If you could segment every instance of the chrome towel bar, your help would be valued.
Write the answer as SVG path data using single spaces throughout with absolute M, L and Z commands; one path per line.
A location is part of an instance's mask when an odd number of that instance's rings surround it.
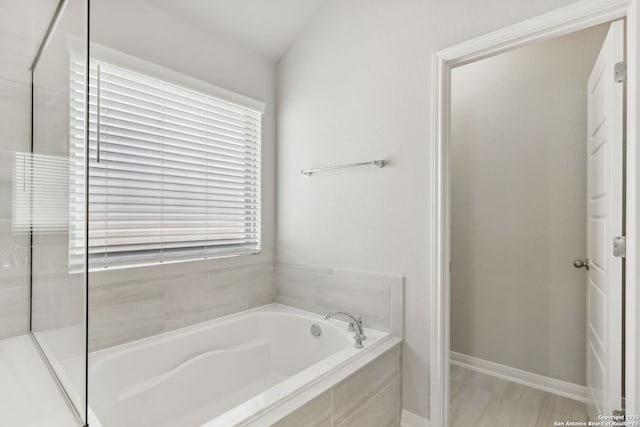
M 331 170 L 338 169 L 353 167 L 369 165 L 374 165 L 379 168 L 383 168 L 388 162 L 384 160 L 374 160 L 372 161 L 364 162 L 348 164 L 332 166 L 313 169 L 301 170 L 301 174 L 308 176 L 312 175 L 313 173 Z

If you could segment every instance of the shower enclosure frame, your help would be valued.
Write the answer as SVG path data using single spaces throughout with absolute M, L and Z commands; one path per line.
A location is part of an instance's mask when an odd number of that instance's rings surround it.
M 88 324 L 89 316 L 89 300 L 88 295 L 89 289 L 88 252 L 88 242 L 89 222 L 88 217 L 89 193 L 89 107 L 90 22 L 90 0 L 83 0 L 85 7 L 85 14 L 83 18 L 86 31 L 86 38 L 84 42 L 84 51 L 86 55 L 85 74 L 85 123 L 84 136 L 85 140 L 84 197 L 85 210 L 84 227 L 84 265 L 83 276 L 84 298 L 83 302 L 84 318 L 84 373 L 84 404 L 82 408 L 77 408 L 57 373 L 33 330 L 33 224 L 31 227 L 29 233 L 29 335 L 56 382 L 65 399 L 80 423 L 84 427 L 89 427 L 88 378 L 89 328 Z M 35 116 L 34 111 L 35 103 L 34 74 L 40 58 L 50 39 L 66 7 L 68 0 L 58 0 L 48 24 L 29 67 L 30 83 L 30 114 L 31 118 L 30 145 L 30 153 L 34 155 L 34 136 Z M 31 199 L 33 204 L 33 191 L 31 191 Z

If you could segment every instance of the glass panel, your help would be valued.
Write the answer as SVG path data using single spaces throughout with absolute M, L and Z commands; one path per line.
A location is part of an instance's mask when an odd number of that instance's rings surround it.
M 86 393 L 87 291 L 87 278 L 84 266 L 70 270 L 70 251 L 69 242 L 71 238 L 81 239 L 85 231 L 85 179 L 84 156 L 72 156 L 71 147 L 82 150 L 86 136 L 83 121 L 71 123 L 70 112 L 84 111 L 86 97 L 80 96 L 80 102 L 71 102 L 73 94 L 86 93 L 86 84 L 71 85 L 72 62 L 86 65 L 88 31 L 87 0 L 67 0 L 60 11 L 54 27 L 42 48 L 32 75 L 33 90 L 32 101 L 32 153 L 16 157 L 16 169 L 20 178 L 15 181 L 25 190 L 18 193 L 19 201 L 14 219 L 17 229 L 32 227 L 32 329 L 37 341 L 67 393 L 80 417 L 85 421 L 87 417 Z M 84 251 L 82 246 L 76 249 L 82 261 Z

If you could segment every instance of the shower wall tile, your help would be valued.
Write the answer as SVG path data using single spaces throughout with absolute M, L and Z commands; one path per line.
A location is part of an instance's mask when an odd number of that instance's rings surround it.
M 71 327 L 82 327 L 84 323 L 85 298 L 84 277 L 83 273 L 69 273 L 68 237 L 66 233 L 56 234 L 35 233 L 33 237 L 33 287 L 32 292 L 33 316 L 32 323 L 34 331 L 46 331 Z
M 248 308 L 248 298 L 247 288 L 248 284 L 247 273 L 246 269 L 231 269 L 202 273 L 193 276 L 189 275 L 166 281 L 165 293 L 166 311 L 166 318 L 165 329 L 170 330 L 241 311 Z
M 355 312 L 367 317 L 368 323 L 373 327 L 380 327 L 390 331 L 391 307 L 391 292 L 393 279 L 373 274 L 352 272 L 340 270 L 336 270 L 333 276 L 327 280 L 323 280 L 317 290 L 317 301 L 320 306 L 338 310 Z
M 362 316 L 365 326 L 402 336 L 403 323 L 403 277 L 397 276 L 340 269 L 317 268 L 281 262 L 276 264 L 275 275 L 276 301 L 280 303 L 317 313 L 323 313 L 336 310 L 345 311 Z
M 269 264 L 248 268 L 248 304 L 249 308 L 252 308 L 271 303 L 275 301 L 275 269 L 272 263 Z
M 316 301 L 316 296 L 318 288 L 318 283 L 320 279 L 319 273 L 311 269 L 302 269 L 295 266 L 286 266 L 277 265 L 275 271 L 275 275 L 276 301 L 280 303 L 306 310 L 315 312 L 319 312 Z
M 29 35 L 24 33 L 24 27 L 20 21 L 16 22 L 10 14 L 1 13 L 0 16 L 0 51 L 3 55 L 3 61 L 0 62 L 0 78 L 11 80 L 25 84 L 29 84 L 29 60 L 23 52 L 32 50 L 31 41 Z M 23 2 L 8 2 L 3 5 L 3 9 L 8 4 L 19 4 Z
M 130 281 L 98 286 L 90 288 L 90 343 L 92 348 L 101 348 L 142 338 L 163 332 L 165 320 L 164 311 L 164 284 L 138 282 Z
M 0 136 L 0 197 L 2 197 L 4 202 L 0 204 L 0 219 L 4 222 L 0 225 L 0 229 L 4 232 L 11 232 L 12 222 L 12 210 L 14 179 L 15 152 L 8 150 L 7 143 L 1 140 L 2 136 Z
M 83 326 L 85 301 L 84 296 L 84 288 L 82 277 L 74 278 L 61 278 L 61 276 L 46 278 L 34 274 L 34 279 L 32 305 L 32 323 L 33 331 L 41 332 L 53 330 L 62 330 L 67 328 Z
M 283 263 L 262 263 L 254 265 L 216 269 L 132 280 L 128 274 L 114 275 L 121 280 L 106 280 L 102 273 L 92 273 L 89 293 L 90 315 L 90 350 L 97 350 L 194 324 L 270 303 L 276 302 L 318 313 L 334 310 L 342 310 L 356 313 L 362 316 L 366 327 L 392 332 L 398 336 L 402 336 L 402 278 L 397 276 L 309 267 Z
M 30 0 L 20 0 L 22 1 L 3 2 L 0 17 L 0 52 L 2 59 L 0 63 L 0 78 L 19 82 L 29 84 L 29 68 L 38 43 L 44 33 L 47 23 L 56 4 L 55 0 L 36 1 Z
M 10 151 L 15 150 L 28 151 L 30 147 L 29 142 L 30 139 L 31 119 L 30 113 L 31 109 L 31 91 L 30 86 L 6 80 L 0 79 L 0 149 Z
M 0 249 L 0 289 L 11 288 L 18 286 L 28 287 L 30 270 L 29 272 L 28 254 L 26 264 L 24 261 L 19 255 L 11 255 L 14 248 L 9 247 L 4 253 L 4 247 Z
M 13 163 L 16 151 L 28 151 L 30 130 L 30 91 L 29 86 L 0 78 L 0 340 L 25 333 L 29 330 L 29 264 L 28 237 L 24 234 L 12 232 L 12 203 Z M 0 47 L 0 52 L 4 50 Z
M 15 233 L 11 230 L 13 170 L 13 160 L 16 152 L 29 152 L 31 135 L 31 82 L 29 69 L 37 47 L 45 31 L 52 13 L 56 6 L 57 0 L 23 0 L 3 2 L 0 15 L 0 231 L 0 339 L 25 333 L 29 330 L 29 315 L 30 257 L 28 247 L 28 237 L 23 234 Z M 49 307 L 56 305 L 55 294 L 75 294 L 73 290 L 66 286 L 59 290 L 53 290 L 45 283 L 45 296 L 48 300 L 38 302 Z M 75 315 L 72 308 L 65 305 L 60 310 L 68 309 L 72 312 L 64 312 L 62 322 Z M 51 309 L 42 314 L 48 320 L 59 321 L 51 317 Z M 84 306 L 80 299 L 80 309 Z
M 0 339 L 11 337 L 25 333 L 29 327 L 29 290 L 27 286 L 15 286 L 11 287 L 0 287 Z
M 7 219 L 0 219 L 0 289 L 5 288 L 10 288 L 18 286 L 28 286 L 30 270 L 29 261 L 29 237 L 25 234 L 11 233 L 11 221 Z
M 275 298 L 273 263 L 218 269 L 135 280 L 109 281 L 95 277 L 97 280 L 91 281 L 89 293 L 90 313 L 89 320 L 90 324 L 89 343 L 91 351 L 97 350 L 194 324 L 262 305 L 273 303 Z M 91 273 L 97 275 L 103 273 Z

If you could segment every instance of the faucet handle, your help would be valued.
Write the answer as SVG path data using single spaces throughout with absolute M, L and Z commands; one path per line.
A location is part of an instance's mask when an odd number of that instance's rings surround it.
M 353 332 L 355 332 L 357 329 L 355 325 L 354 321 L 350 321 L 348 327 L 348 331 Z M 360 315 L 359 317 L 358 315 L 357 320 L 360 326 L 362 326 L 362 319 Z
M 351 332 L 355 332 L 356 334 L 357 339 L 364 340 L 368 339 L 367 338 L 363 331 L 362 335 L 358 333 L 358 330 L 360 330 L 364 331 L 361 315 L 357 317 L 357 322 L 358 322 L 360 329 L 356 328 L 355 322 L 351 321 L 349 323 L 348 330 Z

